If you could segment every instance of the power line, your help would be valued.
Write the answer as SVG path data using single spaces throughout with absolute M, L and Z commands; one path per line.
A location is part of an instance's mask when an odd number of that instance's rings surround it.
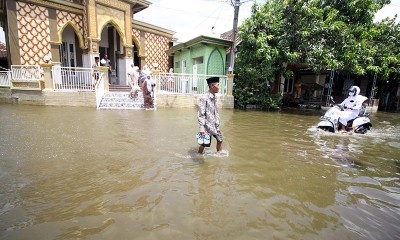
M 215 23 L 214 21 L 213 28 L 219 18 L 220 15 L 223 8 L 219 8 L 220 10 L 216 18 L 215 19 Z
M 213 12 L 207 17 L 206 18 L 206 19 L 199 23 L 195 28 L 197 28 L 207 20 L 211 17 L 209 16 L 212 16 L 219 8 L 220 10 L 220 6 L 222 5 L 220 5 L 213 11 L 215 12 Z M 215 26 L 216 21 L 214 24 Z M 217 17 L 216 20 L 218 19 Z

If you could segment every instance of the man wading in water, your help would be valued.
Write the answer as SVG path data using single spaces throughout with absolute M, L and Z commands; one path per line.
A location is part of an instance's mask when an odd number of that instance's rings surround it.
M 219 90 L 219 77 L 213 77 L 206 79 L 209 87 L 209 92 L 204 96 L 200 98 L 198 113 L 198 117 L 199 131 L 204 138 L 207 134 L 216 138 L 217 142 L 216 148 L 218 153 L 221 153 L 222 149 L 222 143 L 223 139 L 219 127 L 220 123 L 220 119 L 217 107 L 217 100 L 215 95 Z M 205 147 L 210 147 L 211 143 L 211 136 L 208 144 L 200 144 L 198 151 L 198 153 L 203 154 Z

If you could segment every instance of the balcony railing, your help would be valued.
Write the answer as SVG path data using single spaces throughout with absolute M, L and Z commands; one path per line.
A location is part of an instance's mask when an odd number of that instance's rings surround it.
M 74 68 L 67 67 L 53 66 L 52 71 L 53 82 L 53 86 L 54 90 L 65 91 L 94 91 L 94 84 L 93 69 L 89 68 L 80 68 L 76 67 Z
M 212 76 L 207 75 L 198 74 L 200 75 L 187 74 L 166 73 L 161 73 L 157 76 L 158 78 L 159 86 L 159 94 L 185 94 L 189 95 L 198 94 L 204 94 L 208 92 L 208 87 L 206 79 Z M 223 95 L 227 95 L 227 76 L 221 75 L 219 76 L 220 81 L 220 85 L 219 94 Z
M 37 81 L 42 79 L 42 70 L 40 66 L 36 65 L 12 65 L 11 68 L 12 76 L 12 80 L 32 81 Z
M 12 76 L 11 71 L 0 71 L 0 87 L 10 87 L 11 81 L 12 78 L 10 77 Z
M 156 89 L 157 94 L 168 95 L 193 95 L 204 94 L 208 92 L 207 78 L 211 77 L 210 75 L 198 74 L 197 75 L 191 74 L 167 73 L 160 73 L 153 76 L 156 81 Z M 96 87 L 95 77 L 97 78 L 101 75 L 98 69 L 74 67 L 75 68 L 63 67 L 56 65 L 51 68 L 51 81 L 53 86 L 53 90 L 58 91 L 64 91 L 75 92 L 79 91 L 94 92 Z M 48 81 L 49 79 L 45 80 L 43 70 L 40 66 L 32 65 L 11 65 L 11 71 L 0 71 L 0 86 L 10 87 L 11 80 L 24 81 L 37 81 L 41 80 Z M 219 93 L 221 95 L 227 95 L 228 91 L 228 78 L 224 75 L 219 75 L 220 84 Z M 46 88 L 52 89 L 48 85 Z

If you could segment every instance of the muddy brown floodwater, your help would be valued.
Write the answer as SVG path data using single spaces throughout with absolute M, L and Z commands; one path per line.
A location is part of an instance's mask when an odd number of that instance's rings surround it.
M 220 155 L 215 154 L 215 139 L 203 157 L 196 154 L 197 113 L 195 109 L 159 109 L 155 111 L 97 111 L 91 108 L 67 107 L 50 107 L 0 104 L 0 239 L 242 239 L 400 239 L 400 115 L 380 112 L 371 115 L 373 129 L 365 135 L 341 135 L 318 132 L 315 127 L 321 113 L 309 111 L 295 112 L 247 112 L 232 110 L 220 110 L 224 153 Z

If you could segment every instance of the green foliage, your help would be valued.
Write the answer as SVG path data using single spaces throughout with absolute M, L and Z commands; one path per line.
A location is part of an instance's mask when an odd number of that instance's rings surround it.
M 278 95 L 270 94 L 268 90 L 260 86 L 260 89 L 251 88 L 247 87 L 241 88 L 235 86 L 234 90 L 235 100 L 235 107 L 241 109 L 246 109 L 246 105 L 256 105 L 258 109 L 265 110 L 279 110 L 281 105 L 281 97 Z
M 264 107 L 273 102 L 268 100 L 272 96 L 266 87 L 267 82 L 273 83 L 282 74 L 287 78 L 291 73 L 282 67 L 283 63 L 308 65 L 316 72 L 328 69 L 332 69 L 357 75 L 378 74 L 381 80 L 400 76 L 400 26 L 394 19 L 386 19 L 379 23 L 373 23 L 374 14 L 387 3 L 391 0 L 270 0 L 265 3 L 253 5 L 251 17 L 246 20 L 240 29 L 239 36 L 242 41 L 240 47 L 240 52 L 235 64 L 237 77 L 235 88 L 236 103 L 239 108 L 243 108 L 245 103 L 256 102 Z
M 369 61 L 371 62 L 367 67 L 368 71 L 373 73 L 377 73 L 381 78 L 383 80 L 397 79 L 400 78 L 400 23 L 396 23 L 394 19 L 385 19 L 380 22 L 373 25 L 371 33 L 371 46 L 372 44 L 370 55 L 371 57 Z

